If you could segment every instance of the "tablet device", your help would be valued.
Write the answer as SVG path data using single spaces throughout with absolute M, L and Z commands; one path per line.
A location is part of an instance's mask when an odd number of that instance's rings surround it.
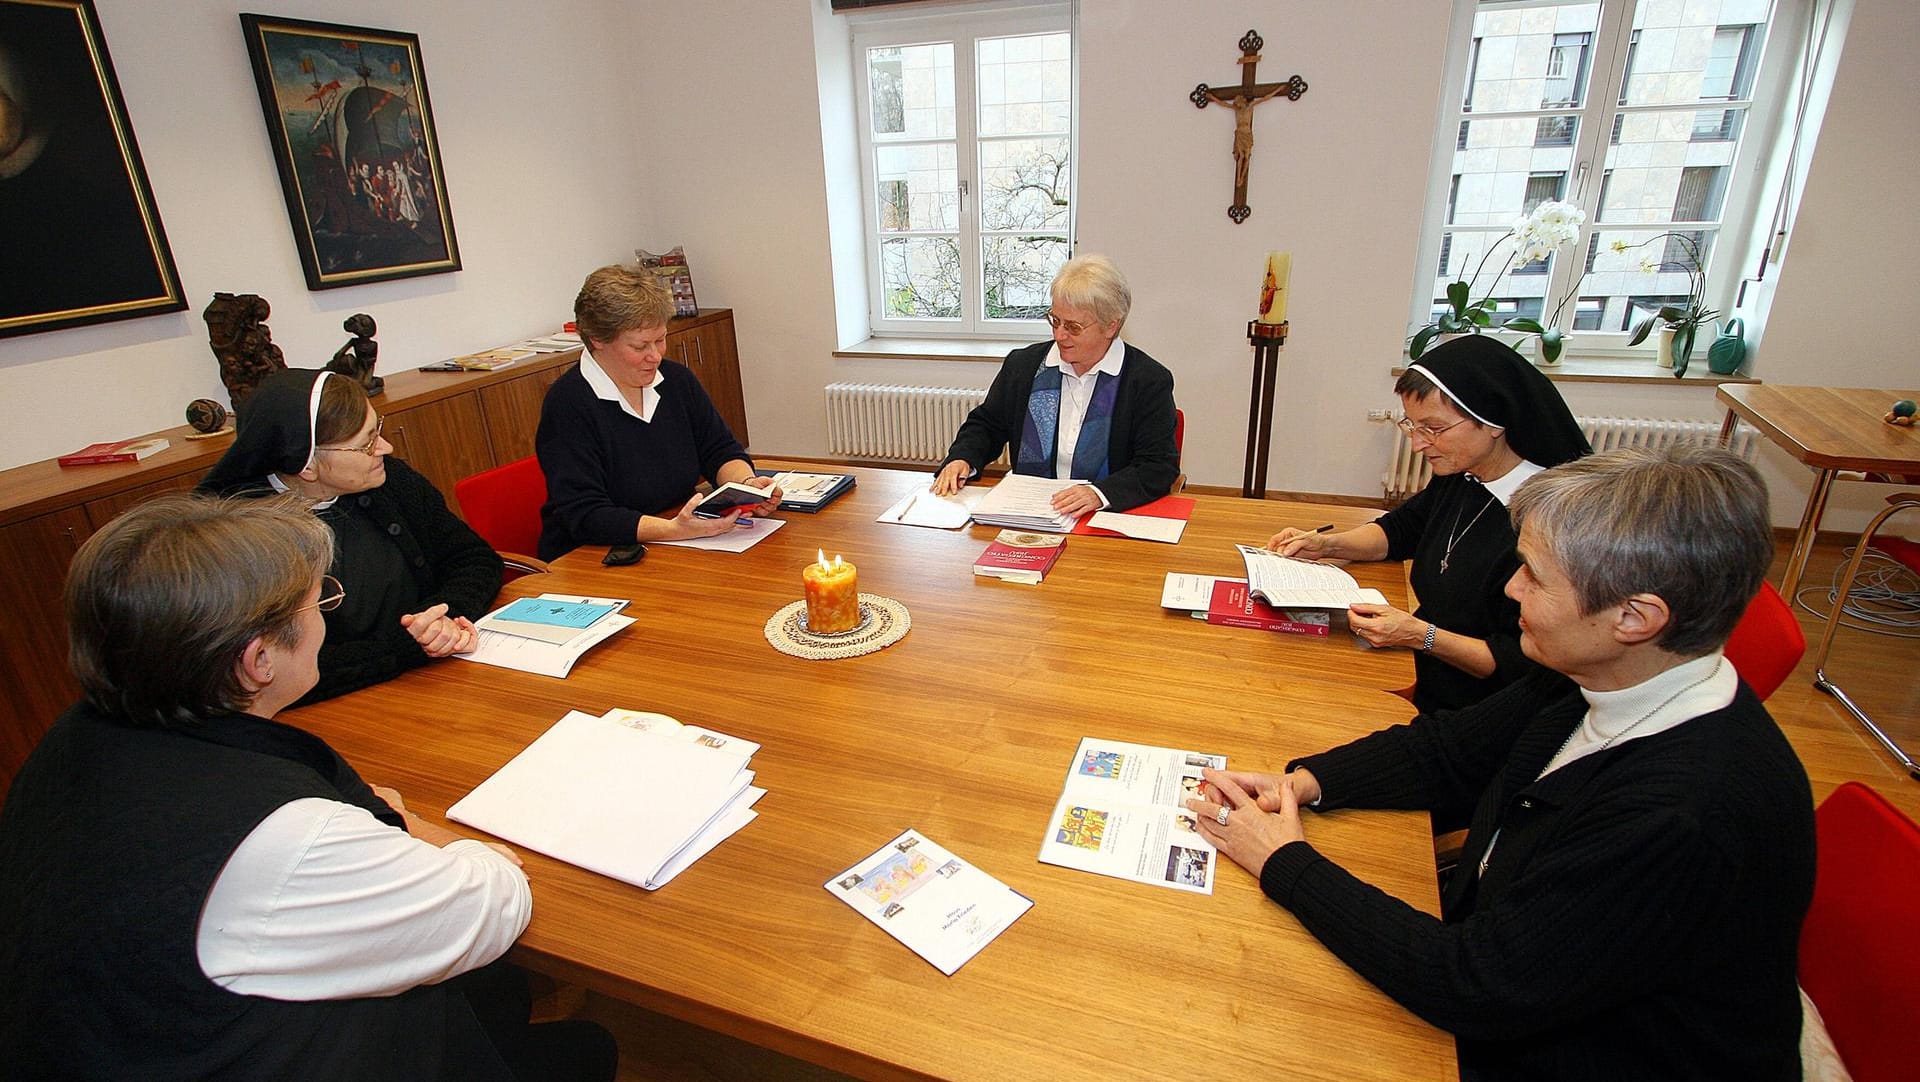
M 766 502 L 772 495 L 770 490 L 755 488 L 735 482 L 729 482 L 717 488 L 695 507 L 693 513 L 697 517 L 712 519 L 721 518 L 735 509 L 754 506 Z

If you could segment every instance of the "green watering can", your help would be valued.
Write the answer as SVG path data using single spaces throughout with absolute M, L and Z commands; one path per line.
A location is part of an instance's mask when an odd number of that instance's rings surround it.
M 1709 348 L 1707 358 L 1710 371 L 1717 375 L 1727 376 L 1735 374 L 1739 370 L 1745 359 L 1746 351 L 1743 334 L 1743 320 L 1736 317 L 1722 321 L 1720 331 Z

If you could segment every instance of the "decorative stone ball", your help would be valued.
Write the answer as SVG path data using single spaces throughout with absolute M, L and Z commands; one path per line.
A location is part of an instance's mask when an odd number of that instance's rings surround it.
M 220 430 L 226 423 L 229 411 L 215 400 L 203 398 L 194 400 L 186 407 L 186 418 L 189 425 L 199 432 L 210 433 Z

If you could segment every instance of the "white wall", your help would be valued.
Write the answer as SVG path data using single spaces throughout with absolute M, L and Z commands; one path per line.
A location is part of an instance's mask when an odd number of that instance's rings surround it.
M 296 0 L 267 8 L 274 14 L 417 33 L 465 269 L 452 274 L 309 293 L 302 276 L 237 14 L 261 6 L 211 0 L 97 0 L 99 15 L 190 307 L 178 314 L 0 340 L 0 468 L 57 455 L 78 446 L 180 424 L 186 402 L 204 396 L 227 401 L 200 314 L 216 291 L 259 293 L 274 307 L 269 323 L 291 366 L 318 367 L 347 339 L 339 324 L 354 312 L 367 311 L 379 322 L 380 370 L 389 372 L 560 327 L 586 270 L 619 259 L 650 234 L 653 215 L 626 71 L 640 59 L 604 30 L 618 5 L 611 0 L 550 0 L 536 8 L 503 0 L 394 4 L 368 0 Z
M 338 321 L 362 309 L 382 321 L 383 366 L 391 369 L 532 332 L 563 319 L 583 271 L 644 242 L 687 245 L 702 304 L 734 307 L 755 451 L 824 454 L 822 385 L 842 378 L 984 386 L 988 365 L 833 359 L 839 341 L 815 39 L 845 32 L 822 0 L 707 0 L 698 4 L 551 3 L 534 18 L 523 5 L 425 0 L 398 6 L 343 0 L 294 5 L 283 13 L 420 32 L 467 270 L 457 275 L 307 294 L 299 272 L 233 8 L 204 1 L 100 0 L 103 20 L 195 313 L 0 342 L 1 466 L 52 455 L 86 441 L 170 425 L 187 399 L 220 390 L 198 313 L 214 289 L 262 292 L 276 305 L 275 334 L 297 363 L 317 364 L 343 340 Z M 1363 412 L 1393 403 L 1388 390 L 1407 303 L 1449 6 L 1378 0 L 1303 0 L 1278 8 L 1251 0 L 1088 0 L 1082 6 L 1081 250 L 1111 254 L 1134 280 L 1137 307 L 1127 336 L 1174 368 L 1188 424 L 1186 467 L 1195 484 L 1239 484 L 1249 357 L 1244 335 L 1268 248 L 1294 252 L 1293 290 L 1269 483 L 1275 489 L 1375 496 L 1388 432 Z M 1917 386 L 1920 370 L 1902 329 L 1908 299 L 1920 294 L 1920 219 L 1909 207 L 1920 151 L 1909 117 L 1920 114 L 1920 82 L 1901 54 L 1920 38 L 1920 9 L 1906 0 L 1852 0 L 1852 23 L 1794 235 L 1753 368 L 1768 382 Z M 1266 37 L 1263 79 L 1300 73 L 1312 87 L 1302 100 L 1258 106 L 1247 223 L 1229 223 L 1231 113 L 1185 100 L 1195 83 L 1234 81 L 1237 38 L 1251 25 Z M 1562 383 L 1575 412 L 1718 417 L 1710 390 Z M 1792 524 L 1806 495 L 1807 472 L 1769 451 L 1777 523 Z M 1831 525 L 1854 524 L 1879 495 L 1860 486 L 1837 495 Z M 824 50 L 833 80 L 849 79 L 840 43 Z M 846 117 L 828 112 L 824 130 L 842 155 Z M 1854 329 L 1830 315 L 1865 312 L 1879 323 Z

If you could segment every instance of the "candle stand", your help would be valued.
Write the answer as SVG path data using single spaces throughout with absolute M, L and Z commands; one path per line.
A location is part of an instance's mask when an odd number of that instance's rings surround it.
M 1289 325 L 1286 321 L 1274 324 L 1249 321 L 1247 332 L 1254 354 L 1249 406 L 1248 430 L 1242 494 L 1243 498 L 1265 499 L 1275 385 L 1280 351 L 1286 339 Z

